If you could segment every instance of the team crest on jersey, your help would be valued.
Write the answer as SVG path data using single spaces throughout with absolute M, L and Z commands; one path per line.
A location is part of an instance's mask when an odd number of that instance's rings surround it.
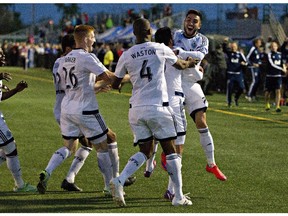
M 53 68 L 56 69 L 59 67 L 59 63 L 57 62 L 55 63 Z

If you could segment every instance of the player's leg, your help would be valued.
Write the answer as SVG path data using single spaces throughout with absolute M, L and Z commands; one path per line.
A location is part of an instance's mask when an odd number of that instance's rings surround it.
M 78 187 L 75 183 L 75 178 L 78 173 L 84 164 L 86 159 L 89 155 L 92 149 L 92 147 L 89 143 L 87 139 L 83 136 L 82 136 L 80 137 L 79 138 L 79 142 L 80 142 L 82 146 L 76 151 L 75 155 L 69 170 L 66 177 L 63 181 L 61 185 L 61 188 L 68 191 L 82 191 L 82 189 Z
M 268 111 L 270 110 L 270 99 L 271 89 L 270 91 L 271 87 L 271 79 L 270 77 L 266 77 L 265 84 L 264 100 L 265 102 L 265 110 Z
M 146 167 L 144 173 L 144 177 L 145 177 L 149 178 L 152 174 L 156 166 L 156 161 L 155 159 L 158 147 L 158 145 L 159 141 L 155 140 L 154 141 L 153 150 L 151 156 L 146 162 Z
M 113 173 L 112 168 L 112 164 L 108 149 L 107 139 L 107 135 L 105 134 L 106 135 L 101 138 L 98 138 L 94 140 L 89 140 L 93 145 L 96 151 L 97 160 L 99 169 L 103 177 L 104 183 L 104 188 L 103 192 L 105 195 L 106 196 L 111 196 L 110 183 L 111 179 L 112 181 Z M 105 138 L 104 140 L 102 139 Z
M 113 174 L 113 178 L 119 176 L 119 163 L 118 146 L 116 137 L 116 133 L 114 132 L 109 128 L 108 129 L 107 138 L 108 150 L 112 165 Z
M 20 164 L 17 151 L 17 147 L 12 134 L 7 125 L 1 112 L 0 114 L 0 134 L 1 132 L 0 141 L 0 148 L 2 153 L 2 157 L 7 159 L 6 160 L 6 164 L 12 175 L 15 183 L 14 191 L 17 192 L 35 192 L 37 191 L 36 187 L 24 182 L 22 178 L 22 173 Z
M 281 96 L 281 92 L 280 88 L 278 89 L 276 89 L 275 92 L 275 100 L 276 108 L 276 112 L 281 112 L 280 103 Z
M 0 166 L 4 163 L 6 162 L 6 156 L 3 150 L 1 148 L 0 151 Z
M 227 84 L 226 91 L 226 98 L 228 107 L 231 107 L 232 98 L 233 82 L 231 78 L 232 75 L 230 75 L 228 74 Z
M 47 166 L 46 166 L 45 170 L 42 171 L 39 176 L 39 182 L 37 186 L 38 190 L 39 193 L 43 194 L 46 192 L 47 188 L 47 184 L 49 179 L 52 174 L 52 172 L 68 158 L 71 154 L 75 153 L 78 143 L 78 140 L 75 138 L 64 138 L 64 146 L 55 151 L 54 153 L 50 159 Z
M 152 156 L 148 154 L 150 154 L 152 147 L 153 137 L 149 137 L 145 142 L 140 142 L 138 143 L 140 150 L 140 151 L 131 156 L 128 161 L 124 168 L 119 176 L 113 179 L 112 180 L 110 184 L 112 191 L 113 196 L 115 201 L 118 206 L 125 206 L 126 204 L 124 198 L 123 191 L 123 187 L 125 182 L 128 177 L 133 175 L 146 161 L 149 156 Z
M 120 164 L 118 152 L 118 146 L 116 133 L 109 128 L 108 129 L 107 138 L 108 150 L 112 165 L 112 170 L 113 178 L 118 177 L 119 175 L 119 168 Z M 136 177 L 132 176 L 131 176 L 127 178 L 124 184 L 124 186 L 128 186 L 132 185 L 136 181 Z
M 214 143 L 213 138 L 206 122 L 206 112 L 202 110 L 201 110 L 195 113 L 195 121 L 196 127 L 200 135 L 200 142 L 204 151 L 206 155 L 207 162 L 206 171 L 214 174 L 216 178 L 220 180 L 225 181 L 227 178 L 220 170 L 216 164 L 214 154 Z
M 14 192 L 36 192 L 37 190 L 37 188 L 36 187 L 24 182 L 24 181 L 22 178 L 22 173 L 18 156 L 16 144 L 15 143 L 13 139 L 11 142 L 4 146 L 3 147 L 2 149 L 6 156 L 7 166 L 11 173 L 13 177 L 15 183 Z
M 238 102 L 241 95 L 244 91 L 245 90 L 245 86 L 243 76 L 241 73 L 240 76 L 239 74 L 236 80 L 236 84 L 238 85 L 238 89 L 235 94 L 235 99 L 234 97 L 235 105 L 238 106 L 239 106 L 239 102 Z

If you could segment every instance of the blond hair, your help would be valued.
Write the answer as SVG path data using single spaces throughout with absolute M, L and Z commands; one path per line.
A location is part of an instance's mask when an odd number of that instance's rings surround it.
M 75 41 L 79 41 L 82 40 L 83 37 L 86 37 L 91 33 L 95 31 L 95 28 L 93 26 L 87 25 L 77 25 L 74 30 L 74 35 Z

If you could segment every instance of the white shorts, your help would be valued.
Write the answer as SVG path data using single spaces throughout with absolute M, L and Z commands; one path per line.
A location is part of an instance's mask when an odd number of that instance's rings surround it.
M 14 141 L 14 137 L 13 136 L 4 119 L 4 117 L 2 113 L 0 111 L 0 147 L 3 147 Z
M 96 112 L 98 113 L 88 114 L 71 114 L 61 113 L 61 119 L 60 123 L 62 135 L 64 139 L 77 139 L 79 136 L 79 134 L 83 134 L 86 138 L 94 144 L 98 144 L 102 142 L 106 139 L 107 139 L 107 135 L 108 129 L 100 113 Z
M 129 123 L 134 135 L 134 142 L 135 144 L 153 139 L 154 135 L 155 139 L 160 141 L 163 140 L 176 139 L 177 134 L 176 129 L 175 121 L 171 107 L 167 106 L 143 106 L 141 107 L 133 107 L 129 109 Z
M 175 95 L 169 98 L 169 104 L 171 108 L 172 108 L 176 123 L 177 139 L 175 140 L 175 144 L 178 145 L 184 144 L 185 142 L 186 137 L 187 123 L 184 106 L 184 97 Z
M 186 82 L 182 82 L 182 86 L 185 96 L 185 108 L 189 115 L 193 116 L 199 110 L 204 109 L 206 112 L 206 110 L 208 107 L 208 103 L 200 85 L 197 83 Z

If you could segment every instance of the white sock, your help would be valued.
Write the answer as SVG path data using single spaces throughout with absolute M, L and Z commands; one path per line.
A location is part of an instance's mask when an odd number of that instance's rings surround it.
M 170 176 L 169 177 L 169 178 L 167 190 L 171 191 L 169 192 L 173 194 L 175 193 L 174 187 L 174 184 Z M 182 168 L 182 159 L 181 155 L 178 154 L 178 155 L 180 162 Z
M 3 150 L 0 150 L 0 167 L 4 162 L 5 164 L 6 158 L 6 156 Z
M 7 162 L 7 166 L 11 173 L 14 179 L 15 183 L 15 184 L 18 188 L 22 188 L 24 186 L 24 182 L 22 178 L 22 173 L 18 156 L 17 155 L 15 156 L 8 157 L 6 158 Z
M 111 162 L 112 164 L 113 176 L 114 178 L 118 176 L 119 176 L 119 164 L 118 147 L 117 142 L 113 142 L 113 143 L 108 144 L 108 150 L 110 157 Z
M 100 171 L 102 174 L 104 180 L 105 188 L 106 189 L 110 188 L 109 184 L 112 179 L 112 164 L 110 159 L 109 152 L 97 152 L 98 168 L 99 166 Z
M 59 149 L 52 155 L 52 156 L 45 170 L 51 175 L 54 170 L 67 158 L 71 155 L 71 154 L 68 148 L 67 147 L 63 147 Z
M 124 185 L 126 179 L 136 172 L 145 162 L 147 159 L 145 155 L 141 152 L 137 152 L 137 153 L 130 157 L 126 165 L 121 173 L 119 177 L 118 177 L 122 185 Z
M 74 158 L 74 159 L 67 174 L 66 179 L 69 183 L 73 183 L 75 182 L 75 178 L 77 174 L 80 170 L 84 164 L 86 159 L 90 153 L 90 151 L 93 149 L 88 147 L 82 146 L 76 151 Z
M 169 175 L 171 179 L 174 184 L 175 195 L 176 199 L 181 199 L 183 198 L 182 185 L 182 181 L 181 164 L 180 159 L 176 153 L 172 153 L 174 154 L 166 155 L 167 166 L 167 170 Z
M 208 128 L 204 128 L 202 129 L 198 129 L 198 130 L 200 134 L 200 142 L 204 151 L 205 151 L 206 156 L 208 165 L 211 166 L 214 164 L 215 164 L 214 151 L 214 144 L 212 136 Z
M 155 160 L 156 152 L 157 154 L 158 145 L 159 141 L 155 141 L 154 147 L 152 155 L 146 162 L 146 169 L 144 170 L 151 172 L 154 170 L 154 166 L 153 161 Z

